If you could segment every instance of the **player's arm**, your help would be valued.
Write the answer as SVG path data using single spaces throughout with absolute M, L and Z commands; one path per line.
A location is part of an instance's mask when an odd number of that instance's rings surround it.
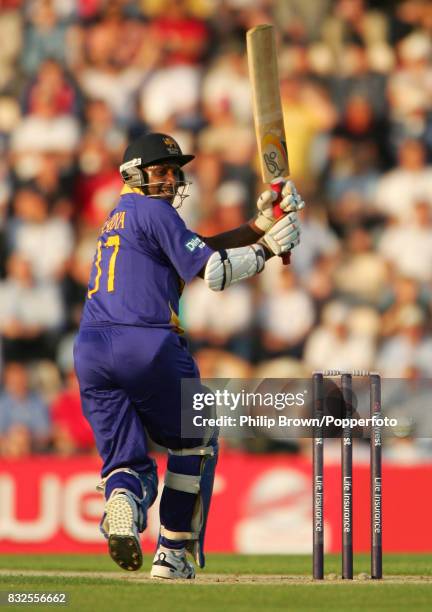
M 277 196 L 276 192 L 269 189 L 261 194 L 257 201 L 257 215 L 249 222 L 229 231 L 209 237 L 205 237 L 201 236 L 202 240 L 211 248 L 217 251 L 223 249 L 229 249 L 253 245 L 273 226 L 276 221 L 274 214 L 273 206 Z M 283 212 L 292 212 L 300 210 L 304 207 L 304 203 L 301 197 L 298 193 L 292 181 L 286 181 L 282 189 L 282 200 L 280 203 L 280 207 Z
M 204 279 L 209 288 L 215 291 L 220 291 L 235 283 L 260 273 L 264 268 L 266 260 L 275 255 L 282 255 L 290 251 L 300 243 L 300 228 L 296 212 L 291 212 L 280 219 L 254 244 L 241 247 L 216 250 L 209 258 L 206 264 L 201 270 L 198 275 Z
M 251 245 L 257 242 L 264 233 L 263 231 L 253 225 L 253 220 L 232 230 L 219 234 L 210 237 L 200 236 L 207 245 L 214 250 L 228 249 L 247 246 Z

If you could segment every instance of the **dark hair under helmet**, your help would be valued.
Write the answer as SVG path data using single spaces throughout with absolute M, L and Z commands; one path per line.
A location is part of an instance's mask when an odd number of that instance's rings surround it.
M 179 145 L 171 136 L 160 133 L 149 133 L 138 138 L 129 144 L 124 154 L 123 158 L 122 165 L 133 160 L 140 160 L 139 166 L 144 167 L 155 164 L 166 162 L 172 162 L 181 166 L 194 159 L 195 155 L 184 155 L 181 150 Z

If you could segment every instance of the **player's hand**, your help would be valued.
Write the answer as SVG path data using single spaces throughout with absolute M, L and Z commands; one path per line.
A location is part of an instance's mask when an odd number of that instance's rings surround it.
M 266 233 L 275 223 L 277 219 L 274 213 L 274 204 L 278 197 L 278 191 L 270 188 L 262 193 L 257 200 L 258 213 L 253 222 L 260 229 Z M 284 183 L 281 193 L 282 199 L 279 205 L 281 209 L 284 213 L 298 211 L 305 207 L 305 203 L 297 191 L 293 181 L 278 178 L 271 183 L 279 186 L 282 180 Z
M 300 241 L 300 225 L 297 214 L 296 212 L 290 212 L 275 222 L 260 240 L 259 242 L 263 244 L 275 255 L 281 255 L 290 251 L 298 245 Z

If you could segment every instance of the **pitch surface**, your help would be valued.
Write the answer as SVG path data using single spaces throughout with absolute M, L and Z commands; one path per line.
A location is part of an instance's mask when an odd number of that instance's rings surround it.
M 0 591 L 53 592 L 68 592 L 70 602 L 66 609 L 96 612 L 100 610 L 129 611 L 135 609 L 176 612 L 189 611 L 197 606 L 209 612 L 224 610 L 241 612 L 258 607 L 265 610 L 328 610 L 353 612 L 363 610 L 429 610 L 432 599 L 432 555 L 387 555 L 384 562 L 385 578 L 381 581 L 370 580 L 367 575 L 369 560 L 367 555 L 358 555 L 355 560 L 356 574 L 354 581 L 342 581 L 338 572 L 341 563 L 337 556 L 328 556 L 326 568 L 327 572 L 325 581 L 313 581 L 310 576 L 311 560 L 309 556 L 274 556 L 208 555 L 208 570 L 199 573 L 195 581 L 178 581 L 174 582 L 149 580 L 148 573 L 151 562 L 151 556 L 145 557 L 142 571 L 134 572 L 120 572 L 107 556 L 93 555 L 64 555 L 36 556 L 0 555 Z M 31 605 L 29 609 L 52 609 L 53 606 Z

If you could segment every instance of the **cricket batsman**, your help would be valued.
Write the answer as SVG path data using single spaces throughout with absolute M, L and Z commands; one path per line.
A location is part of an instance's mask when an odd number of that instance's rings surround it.
M 186 196 L 189 188 L 182 169 L 195 156 L 183 154 L 173 137 L 151 132 L 136 139 L 126 149 L 120 171 L 124 184 L 118 204 L 101 227 L 80 328 L 74 347 L 74 356 L 84 413 L 94 432 L 97 448 L 103 462 L 100 487 L 106 501 L 100 529 L 106 537 L 111 558 L 125 570 L 137 570 L 143 565 L 139 534 L 146 528 L 148 509 L 156 499 L 158 482 L 155 462 L 148 454 L 146 431 L 154 442 L 168 448 L 167 468 L 160 505 L 160 534 L 151 572 L 152 578 L 195 578 L 195 568 L 185 555 L 188 551 L 200 567 L 204 566 L 204 536 L 218 454 L 217 431 L 209 431 L 201 440 L 181 437 L 181 378 L 199 380 L 199 371 L 181 334 L 178 317 L 179 301 L 184 284 L 199 276 L 212 291 L 221 291 L 233 284 L 262 272 L 269 257 L 289 252 L 299 243 L 300 233 L 297 211 L 305 205 L 290 181 L 283 185 L 281 208 L 286 214 L 277 221 L 273 215 L 274 193 L 269 189 L 258 198 L 258 213 L 252 221 L 231 231 L 211 237 L 198 236 L 187 228 L 176 210 Z

